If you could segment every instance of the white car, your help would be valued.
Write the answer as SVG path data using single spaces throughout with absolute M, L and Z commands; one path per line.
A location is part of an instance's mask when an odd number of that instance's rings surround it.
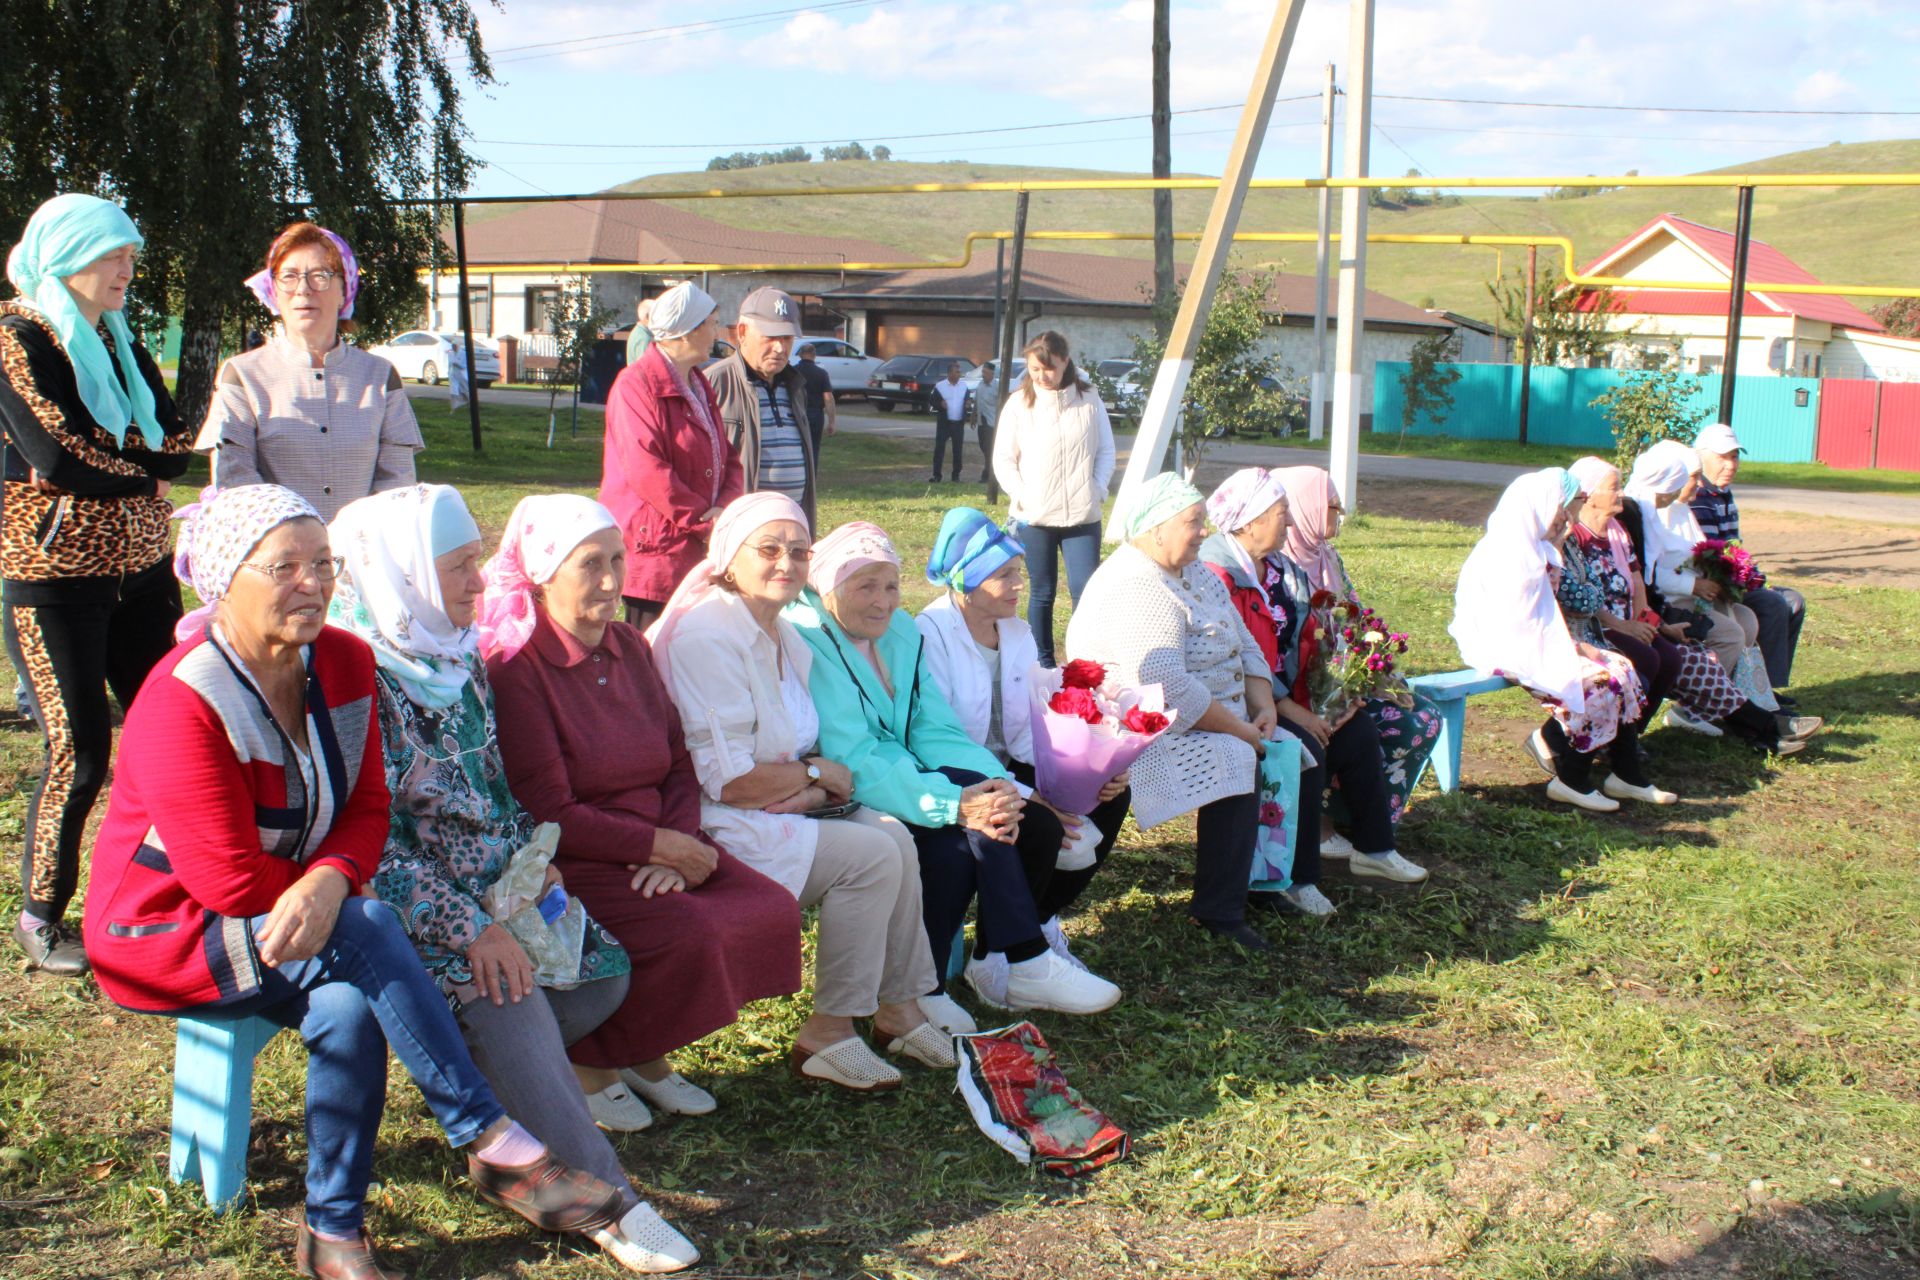
M 437 386 L 446 376 L 452 364 L 454 344 L 464 344 L 464 335 L 435 333 L 428 331 L 409 331 L 399 335 L 388 342 L 369 348 L 369 353 L 390 360 L 402 378 Z M 483 388 L 489 386 L 500 377 L 500 363 L 497 348 L 477 337 L 473 340 L 474 358 L 474 383 Z
M 853 345 L 839 338 L 803 336 L 795 342 L 793 360 L 797 360 L 798 347 L 809 345 L 814 347 L 816 365 L 828 374 L 836 397 L 852 394 L 865 395 L 869 378 L 884 363 L 880 358 L 866 355 Z

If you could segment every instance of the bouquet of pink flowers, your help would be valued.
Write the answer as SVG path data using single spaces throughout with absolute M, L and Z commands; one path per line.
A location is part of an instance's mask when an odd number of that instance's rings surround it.
M 1337 722 L 1350 708 L 1371 699 L 1380 699 L 1411 708 L 1412 693 L 1397 670 L 1395 658 L 1407 651 L 1407 635 L 1392 631 L 1377 613 L 1351 599 L 1332 604 L 1311 682 L 1313 710 L 1328 722 Z
M 1079 659 L 1053 670 L 1035 664 L 1028 679 L 1037 794 L 1062 811 L 1084 815 L 1098 805 L 1100 789 L 1130 766 L 1154 739 L 1171 727 L 1175 714 L 1166 710 L 1160 685 L 1126 688 L 1111 680 L 1103 665 Z
M 1738 541 L 1709 539 L 1696 543 L 1689 565 L 1694 574 L 1721 585 L 1730 601 L 1740 602 L 1749 591 L 1766 586 L 1766 577 Z

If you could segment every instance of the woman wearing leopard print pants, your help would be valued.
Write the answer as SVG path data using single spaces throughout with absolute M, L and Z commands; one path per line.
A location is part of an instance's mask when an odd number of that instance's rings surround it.
M 80 842 L 89 813 L 107 775 L 113 732 L 107 689 L 126 707 L 156 662 L 169 651 L 183 606 L 170 561 L 168 488 L 189 464 L 191 441 L 152 359 L 134 338 L 121 312 L 142 236 L 120 207 L 88 195 L 58 195 L 35 211 L 6 265 L 19 297 L 0 305 L 0 427 L 4 427 L 4 498 L 0 505 L 0 590 L 3 594 L 6 654 L 31 692 L 45 736 L 46 759 L 28 809 L 21 876 L 23 908 L 13 934 L 33 966 L 64 977 L 87 973 L 85 948 L 62 919 L 77 887 Z

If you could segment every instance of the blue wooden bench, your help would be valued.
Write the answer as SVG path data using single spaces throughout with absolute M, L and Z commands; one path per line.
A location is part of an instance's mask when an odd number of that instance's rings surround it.
M 1434 771 L 1438 787 L 1444 793 L 1451 793 L 1459 787 L 1466 704 L 1467 698 L 1479 694 L 1499 691 L 1511 686 L 1511 682 L 1502 676 L 1473 669 L 1462 670 L 1411 677 L 1407 682 L 1413 690 L 1434 701 L 1441 718 L 1440 731 L 1428 762 Z
M 177 1183 L 197 1178 L 202 1183 L 209 1206 L 224 1213 L 238 1202 L 245 1187 L 247 1150 L 250 1138 L 255 1057 L 281 1027 L 263 1018 L 208 1019 L 178 1018 L 169 1169 L 171 1180 Z

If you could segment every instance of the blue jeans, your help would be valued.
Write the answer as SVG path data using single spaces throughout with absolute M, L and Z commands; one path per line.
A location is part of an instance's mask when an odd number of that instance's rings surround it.
M 1065 560 L 1069 591 L 1076 604 L 1100 559 L 1100 525 L 1097 520 L 1081 525 L 1062 527 L 1034 525 L 1018 520 L 1011 530 L 1024 548 L 1030 587 L 1028 619 L 1042 665 L 1054 667 L 1053 610 L 1056 593 L 1056 550 Z
M 469 1144 L 505 1114 L 470 1055 L 445 996 L 428 975 L 393 909 L 379 900 L 355 896 L 343 902 L 332 935 L 313 958 L 263 970 L 262 988 L 256 995 L 220 1011 L 235 1017 L 257 1015 L 299 1032 L 308 1049 L 306 1216 L 315 1232 L 353 1238 L 361 1229 L 376 1137 L 385 1105 L 387 1047 L 401 1059 L 453 1146 Z M 267 918 L 259 915 L 250 922 L 257 933 Z

